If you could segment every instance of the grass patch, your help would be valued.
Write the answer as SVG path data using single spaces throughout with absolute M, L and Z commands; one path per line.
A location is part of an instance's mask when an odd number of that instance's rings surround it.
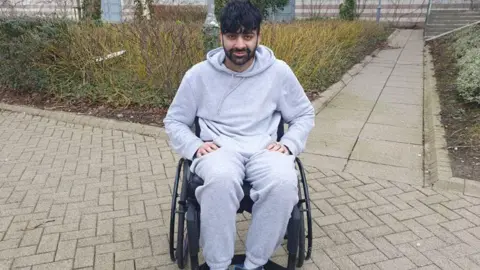
M 91 23 L 74 23 L 66 21 L 36 21 L 20 20 L 0 21 L 0 84 L 4 86 L 3 95 L 6 102 L 20 102 L 57 108 L 61 106 L 84 112 L 88 110 L 98 114 L 100 110 L 110 110 L 104 116 L 131 113 L 137 111 L 166 110 L 185 72 L 193 65 L 204 59 L 201 22 L 183 22 L 170 19 L 158 15 L 161 19 L 114 25 L 99 25 Z M 339 79 L 352 66 L 383 43 L 392 31 L 384 25 L 365 21 L 311 20 L 290 23 L 264 24 L 262 31 L 262 43 L 272 48 L 278 58 L 284 60 L 290 65 L 312 99 Z M 120 51 L 126 51 L 120 56 L 99 62 L 94 59 Z M 161 124 L 161 118 L 137 121 Z
M 446 132 L 446 139 L 452 163 L 452 170 L 455 177 L 467 178 L 476 180 L 480 179 L 480 72 L 480 62 L 478 58 L 478 41 L 480 37 L 480 27 L 473 27 L 449 36 L 431 42 L 432 53 L 441 108 L 441 120 Z

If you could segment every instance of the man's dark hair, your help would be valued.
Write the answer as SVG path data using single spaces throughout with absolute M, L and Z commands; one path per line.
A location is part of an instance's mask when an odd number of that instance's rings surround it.
M 220 27 L 222 33 L 237 33 L 241 30 L 242 33 L 247 33 L 252 31 L 257 30 L 257 33 L 260 33 L 260 25 L 262 21 L 262 16 L 258 8 L 253 5 L 249 0 L 231 0 L 226 4 L 222 10 L 220 18 Z

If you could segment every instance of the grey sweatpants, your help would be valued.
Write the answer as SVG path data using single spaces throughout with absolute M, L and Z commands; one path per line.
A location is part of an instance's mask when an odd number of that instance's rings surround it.
M 201 208 L 200 222 L 201 222 L 200 244 L 203 249 L 203 254 L 206 262 L 212 270 L 227 269 L 234 254 L 236 234 L 236 212 L 244 195 L 242 187 L 243 180 L 252 183 L 251 197 L 254 203 L 252 211 L 252 221 L 248 231 L 246 243 L 246 255 L 248 260 L 257 265 L 264 265 L 270 258 L 281 243 L 286 231 L 293 207 L 298 201 L 298 192 L 297 177 L 294 165 L 294 156 L 266 150 L 261 150 L 252 154 L 248 154 L 223 147 L 215 151 L 199 158 L 195 159 L 192 165 L 192 171 L 206 181 L 203 186 L 196 189 L 196 196 Z

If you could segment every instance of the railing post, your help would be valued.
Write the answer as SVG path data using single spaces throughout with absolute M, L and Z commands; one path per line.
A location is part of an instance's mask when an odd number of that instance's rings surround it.
M 428 3 L 426 15 L 425 20 L 425 27 L 428 23 L 428 21 L 431 10 L 432 0 L 429 0 Z
M 376 17 L 376 22 L 379 23 L 381 14 L 381 0 L 378 0 L 378 3 Z
M 206 0 L 207 2 L 207 6 L 208 10 L 206 19 L 204 23 L 203 30 L 205 53 L 209 51 L 210 50 L 217 48 L 219 45 L 219 25 L 216 19 L 214 11 L 215 9 L 214 4 L 215 6 L 214 0 Z

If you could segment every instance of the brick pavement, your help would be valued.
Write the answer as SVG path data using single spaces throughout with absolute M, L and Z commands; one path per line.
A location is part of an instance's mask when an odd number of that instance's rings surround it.
M 178 269 L 169 259 L 167 239 L 171 190 L 177 157 L 170 150 L 165 140 L 117 131 L 70 124 L 19 113 L 0 110 L 0 269 Z M 307 166 L 314 220 L 314 244 L 312 260 L 306 262 L 303 269 L 480 269 L 480 199 L 444 191 L 436 191 L 406 184 Z M 236 251 L 243 251 L 243 241 L 248 224 L 248 217 L 239 216 L 239 239 Z M 286 262 L 285 250 L 280 249 L 273 259 L 278 262 Z

